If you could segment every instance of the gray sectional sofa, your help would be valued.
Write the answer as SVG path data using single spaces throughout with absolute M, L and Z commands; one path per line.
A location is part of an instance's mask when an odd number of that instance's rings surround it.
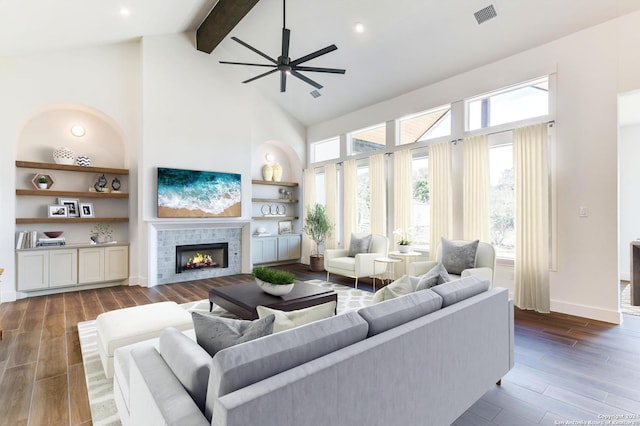
M 352 312 L 346 313 L 237 345 L 220 351 L 212 358 L 194 341 L 193 331 L 165 330 L 160 338 L 121 348 L 116 351 L 114 390 L 123 425 L 190 425 L 277 426 L 428 425 L 449 425 L 501 379 L 513 366 L 513 307 L 505 288 L 488 289 L 489 283 L 474 276 L 462 279 L 386 301 Z

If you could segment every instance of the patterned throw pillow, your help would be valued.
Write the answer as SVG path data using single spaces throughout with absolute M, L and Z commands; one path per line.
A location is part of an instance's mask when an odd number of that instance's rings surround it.
M 421 277 L 414 291 L 418 291 L 431 288 L 431 287 L 451 281 L 451 279 L 446 269 L 441 262 L 434 267 Z
M 456 242 L 441 238 L 442 256 L 442 263 L 446 269 L 450 274 L 460 275 L 464 269 L 475 268 L 476 255 L 479 239 L 468 243 L 466 242 Z
M 266 318 L 275 316 L 275 321 L 273 327 L 273 332 L 275 333 L 297 327 L 305 324 L 334 316 L 336 309 L 336 302 L 332 301 L 319 305 L 292 311 L 282 311 L 262 306 L 256 308 L 259 318 Z
M 421 277 L 406 275 L 403 276 L 377 291 L 374 296 L 373 303 L 377 303 L 382 301 L 387 300 L 411 293 L 415 291 L 417 286 L 420 281 Z
M 275 318 L 273 314 L 260 319 L 252 321 L 226 318 L 195 311 L 192 314 L 197 343 L 213 357 L 219 351 L 228 347 L 268 335 L 273 333 Z
M 369 253 L 372 239 L 372 235 L 368 235 L 363 237 L 359 237 L 355 234 L 352 233 L 350 243 L 348 257 L 354 257 L 360 253 Z

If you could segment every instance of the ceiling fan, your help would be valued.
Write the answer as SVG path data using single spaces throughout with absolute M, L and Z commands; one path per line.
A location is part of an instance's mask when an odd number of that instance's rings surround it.
M 347 71 L 343 69 L 302 66 L 303 63 L 336 50 L 338 48 L 333 44 L 292 61 L 289 56 L 290 30 L 286 28 L 286 9 L 285 0 L 283 0 L 283 17 L 282 40 L 281 55 L 276 60 L 250 45 L 235 37 L 230 38 L 271 62 L 271 64 L 263 64 L 239 62 L 219 61 L 223 64 L 244 65 L 262 67 L 268 67 L 273 69 L 244 81 L 242 83 L 248 83 L 271 74 L 280 70 L 280 92 L 286 92 L 286 81 L 287 75 L 292 75 L 318 89 L 324 88 L 320 84 L 300 73 L 302 71 L 343 74 Z

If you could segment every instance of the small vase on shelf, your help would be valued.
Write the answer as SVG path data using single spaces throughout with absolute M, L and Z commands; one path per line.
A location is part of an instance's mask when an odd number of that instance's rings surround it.
M 278 182 L 281 181 L 282 177 L 283 170 L 282 166 L 278 163 L 276 163 L 272 166 L 273 176 L 273 180 Z
M 273 173 L 274 171 L 272 166 L 268 164 L 267 164 L 263 166 L 262 171 L 263 179 L 266 181 L 271 181 L 273 177 Z

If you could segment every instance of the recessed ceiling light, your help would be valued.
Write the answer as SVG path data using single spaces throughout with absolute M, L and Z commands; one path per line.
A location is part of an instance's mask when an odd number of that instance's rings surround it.
M 79 125 L 74 125 L 73 127 L 72 125 L 71 131 L 72 135 L 77 136 L 75 137 L 80 137 L 84 136 L 86 132 L 83 126 Z
M 356 22 L 354 26 L 354 31 L 357 33 L 363 33 L 365 30 L 365 28 L 363 24 L 359 22 Z
M 125 17 L 130 15 L 130 10 L 126 8 L 121 8 L 120 10 L 120 14 Z

